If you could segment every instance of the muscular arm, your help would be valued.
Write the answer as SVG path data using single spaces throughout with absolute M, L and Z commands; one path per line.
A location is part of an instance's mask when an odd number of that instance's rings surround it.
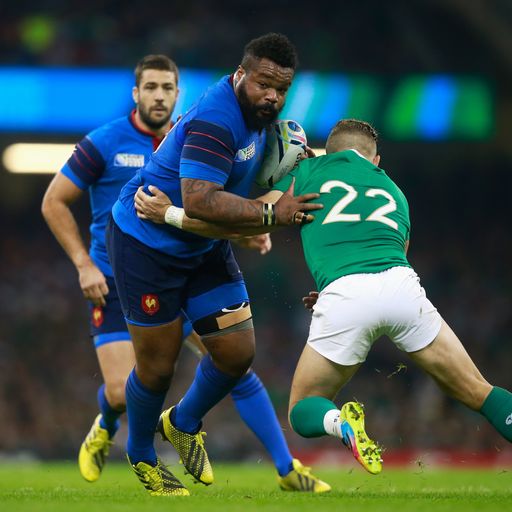
M 260 227 L 262 223 L 262 214 L 263 202 L 257 199 L 247 199 L 225 191 L 221 185 L 208 181 L 184 178 L 181 181 L 181 189 L 185 213 L 190 218 L 218 224 L 227 224 L 239 227 Z
M 182 229 L 203 236 L 218 239 L 236 239 L 248 236 L 261 234 L 274 230 L 278 226 L 262 226 L 260 221 L 260 226 L 255 227 L 234 225 L 230 226 L 214 223 L 192 218 L 185 214 L 183 218 Z M 152 195 L 144 193 L 143 186 L 139 188 L 135 196 L 135 208 L 139 217 L 160 224 L 165 223 L 165 214 L 167 210 L 172 203 L 167 195 L 151 184 L 148 188 Z M 279 191 L 271 191 L 260 197 L 259 196 L 258 201 L 263 202 L 275 203 L 280 199 L 283 193 Z
M 85 297 L 98 305 L 105 305 L 103 294 L 109 293 L 104 276 L 91 260 L 80 233 L 74 217 L 69 207 L 82 196 L 83 192 L 66 177 L 62 173 L 57 173 L 51 182 L 44 196 L 42 204 L 42 214 L 55 237 L 66 253 L 78 271 L 80 284 Z
M 223 225 L 192 218 L 185 214 L 183 222 L 183 229 L 194 233 L 213 238 L 218 238 L 237 239 L 253 235 L 257 235 L 274 231 L 279 226 L 242 226 L 237 223 L 231 226 L 223 226 Z M 276 191 L 270 191 L 254 200 L 260 204 L 267 203 L 271 203 L 275 204 L 282 196 L 283 192 L 275 190 Z M 261 223 L 261 206 L 260 208 L 260 225 Z
M 198 234 L 214 238 L 221 238 L 236 239 L 248 236 L 271 232 L 275 230 L 278 226 L 261 226 L 261 206 L 259 208 L 259 225 L 253 226 L 249 225 L 245 226 L 238 223 L 236 217 L 230 226 L 225 226 L 220 223 L 210 222 L 190 217 L 186 212 L 183 223 L 183 229 Z M 252 201 L 256 202 L 260 205 L 264 203 L 275 203 L 280 199 L 283 194 L 281 191 L 271 191 Z M 236 198 L 240 197 L 228 193 L 224 193 Z M 197 180 L 188 180 L 192 182 Z

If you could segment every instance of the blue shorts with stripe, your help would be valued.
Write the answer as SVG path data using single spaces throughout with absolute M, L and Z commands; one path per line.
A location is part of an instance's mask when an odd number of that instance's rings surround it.
M 243 277 L 228 241 L 217 241 L 213 249 L 203 254 L 186 258 L 177 258 L 151 248 L 121 231 L 111 217 L 106 232 L 109 257 L 114 273 L 121 306 L 126 322 L 142 326 L 154 326 L 171 322 L 183 311 L 193 324 L 197 321 L 221 310 L 249 300 Z
M 88 303 L 89 309 L 90 334 L 96 348 L 104 344 L 122 341 L 131 341 L 130 335 L 127 329 L 126 322 L 122 310 L 114 280 L 113 278 L 107 276 L 106 279 L 109 292 L 105 298 L 106 306 L 95 306 L 90 302 Z M 190 321 L 182 312 L 183 322 L 183 339 L 186 339 L 191 333 L 193 329 Z
M 107 276 L 106 279 L 109 292 L 105 298 L 106 306 L 95 306 L 89 302 L 89 311 L 90 333 L 96 348 L 104 344 L 117 341 L 127 341 L 131 339 L 126 326 L 114 280 L 113 278 Z

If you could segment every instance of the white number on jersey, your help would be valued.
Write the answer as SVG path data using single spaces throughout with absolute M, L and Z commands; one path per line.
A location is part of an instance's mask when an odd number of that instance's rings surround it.
M 320 193 L 330 193 L 333 188 L 342 188 L 348 193 L 333 206 L 326 216 L 322 224 L 337 222 L 356 222 L 361 221 L 361 214 L 350 214 L 342 213 L 345 208 L 357 198 L 358 192 L 350 185 L 344 182 L 337 180 L 332 180 L 324 183 L 320 189 Z M 373 211 L 365 220 L 368 221 L 374 221 L 383 223 L 397 230 L 399 225 L 393 220 L 385 216 L 395 211 L 397 207 L 395 199 L 385 190 L 375 188 L 366 191 L 365 196 L 372 198 L 379 196 L 385 197 L 389 202 Z

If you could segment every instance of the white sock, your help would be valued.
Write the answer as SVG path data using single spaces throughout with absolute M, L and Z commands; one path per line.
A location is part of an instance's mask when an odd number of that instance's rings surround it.
M 327 434 L 335 437 L 342 438 L 341 428 L 340 409 L 332 409 L 325 414 L 323 421 L 323 425 L 325 430 Z

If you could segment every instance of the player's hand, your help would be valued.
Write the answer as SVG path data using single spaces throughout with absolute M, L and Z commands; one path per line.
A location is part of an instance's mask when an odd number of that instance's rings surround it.
M 312 148 L 308 146 L 306 146 L 306 150 L 307 158 L 315 158 L 316 156 L 316 155 Z
M 143 189 L 143 186 L 139 187 L 134 197 L 134 204 L 138 218 L 149 220 L 155 223 L 160 224 L 165 223 L 165 214 L 168 207 L 172 205 L 172 202 L 169 197 L 155 186 L 149 184 L 148 189 L 152 195 L 146 194 Z
M 309 158 L 313 158 L 317 156 L 316 155 L 310 146 L 306 146 L 304 152 L 299 155 L 295 164 L 293 168 L 296 168 L 299 164 L 302 161 Z
M 315 305 L 318 299 L 319 293 L 316 291 L 310 291 L 308 295 L 308 296 L 302 298 L 302 301 L 304 305 L 304 307 L 312 312 Z
M 257 235 L 234 239 L 233 242 L 240 247 L 253 250 L 257 250 L 261 255 L 265 255 L 271 250 L 272 246 L 271 238 L 269 233 L 266 233 Z
M 276 225 L 289 225 L 296 224 L 300 225 L 312 222 L 315 218 L 309 212 L 323 208 L 323 204 L 307 202 L 317 198 L 321 195 L 317 193 L 309 193 L 298 196 L 294 196 L 294 190 L 295 178 L 293 178 L 289 188 L 274 205 L 274 212 L 276 216 Z
M 105 296 L 109 293 L 109 289 L 107 285 L 105 275 L 91 262 L 78 269 L 79 275 L 79 281 L 82 292 L 85 298 L 90 301 L 96 306 L 106 306 Z

